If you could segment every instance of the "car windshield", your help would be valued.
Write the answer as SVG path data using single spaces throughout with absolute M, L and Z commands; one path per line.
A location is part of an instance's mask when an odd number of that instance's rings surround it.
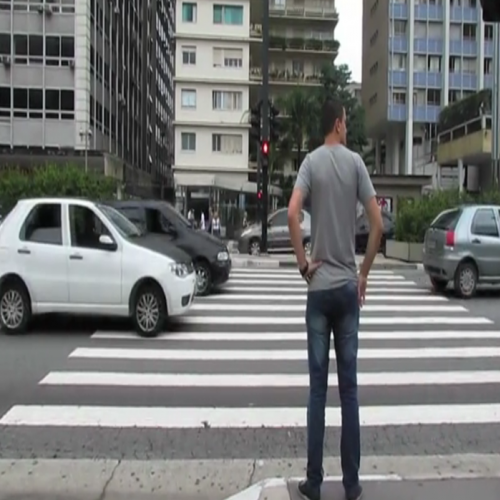
M 98 207 L 105 216 L 110 223 L 119 231 L 122 236 L 130 238 L 136 237 L 142 234 L 139 228 L 118 211 L 111 207 L 106 205 L 98 205 Z
M 167 219 L 175 219 L 181 224 L 187 227 L 192 227 L 192 225 L 190 221 L 186 218 L 178 211 L 171 206 L 166 203 L 165 202 L 164 207 L 165 211 L 167 215 Z

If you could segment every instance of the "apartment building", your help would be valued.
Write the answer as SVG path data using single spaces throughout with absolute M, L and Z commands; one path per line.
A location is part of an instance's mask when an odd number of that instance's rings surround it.
M 436 139 L 436 126 L 441 109 L 451 103 L 492 85 L 493 27 L 482 22 L 480 0 L 363 0 L 363 34 L 362 97 L 365 110 L 368 135 L 375 141 L 377 152 L 377 172 L 412 174 L 433 161 L 433 145 Z
M 178 0 L 176 10 L 175 137 L 175 167 L 176 185 L 188 188 L 200 187 L 198 196 L 208 196 L 207 187 L 239 192 L 255 192 L 255 185 L 250 185 L 248 178 L 253 166 L 249 164 L 249 137 L 248 110 L 260 100 L 262 41 L 262 0 Z M 338 44 L 334 38 L 334 29 L 338 19 L 333 0 L 270 0 L 270 42 L 269 59 L 270 93 L 272 99 L 298 85 L 309 86 L 319 85 L 320 70 L 325 63 L 333 62 L 338 50 Z
M 174 53 L 170 46 L 174 29 L 174 6 L 162 1 L 116 0 L 0 0 L 0 149 L 21 153 L 27 150 L 39 152 L 69 150 L 85 151 L 90 156 L 107 153 L 131 168 L 132 176 L 152 185 L 168 180 L 173 160 L 173 74 Z

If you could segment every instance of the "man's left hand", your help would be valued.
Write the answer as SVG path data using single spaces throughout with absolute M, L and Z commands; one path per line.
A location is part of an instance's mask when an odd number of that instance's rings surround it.
M 312 262 L 308 262 L 307 270 L 303 277 L 304 277 L 305 281 L 309 284 L 314 274 L 318 268 L 322 265 L 322 261 L 316 261 Z

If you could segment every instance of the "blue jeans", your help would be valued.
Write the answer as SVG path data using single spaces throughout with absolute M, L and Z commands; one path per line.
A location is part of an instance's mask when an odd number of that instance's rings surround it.
M 338 387 L 341 404 L 341 417 L 342 421 L 340 450 L 344 489 L 348 493 L 355 490 L 359 483 L 360 453 L 360 428 L 357 389 L 357 366 L 358 336 L 360 309 L 358 304 L 357 283 L 353 282 L 334 289 L 308 292 L 306 316 L 310 386 L 307 417 L 308 454 L 307 471 L 307 478 L 312 487 L 319 487 L 323 480 L 323 454 L 325 427 L 325 411 L 328 383 L 330 342 L 332 331 L 337 364 Z

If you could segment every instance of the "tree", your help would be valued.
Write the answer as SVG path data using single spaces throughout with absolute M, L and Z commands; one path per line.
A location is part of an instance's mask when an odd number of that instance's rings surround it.
M 92 173 L 87 173 L 77 165 L 47 165 L 26 169 L 15 167 L 3 167 L 0 177 L 0 203 L 3 211 L 7 212 L 16 204 L 19 199 L 34 197 L 84 197 L 98 200 L 111 199 L 116 195 L 117 183 L 115 179 Z

